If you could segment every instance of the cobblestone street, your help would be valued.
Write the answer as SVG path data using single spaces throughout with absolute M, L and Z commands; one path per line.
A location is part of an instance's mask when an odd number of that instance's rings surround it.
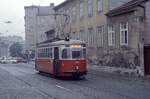
M 55 78 L 48 74 L 39 74 L 36 70 L 35 72 L 34 65 L 32 64 L 0 64 L 0 99 L 149 99 L 150 95 L 150 83 L 148 82 L 144 82 L 140 80 L 136 80 L 120 79 L 120 78 L 108 75 L 102 74 L 98 72 L 94 72 L 93 70 L 89 70 L 89 71 L 88 75 L 81 79 L 75 80 L 76 79 L 66 78 Z

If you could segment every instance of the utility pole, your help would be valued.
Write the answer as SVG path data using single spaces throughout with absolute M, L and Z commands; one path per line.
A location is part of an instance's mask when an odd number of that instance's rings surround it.
M 61 32 L 63 32 L 64 37 L 65 36 L 64 29 L 67 23 L 67 21 L 71 20 L 70 19 L 70 16 L 66 14 L 63 12 L 55 12 L 55 14 L 47 14 L 50 15 L 54 16 L 55 21 L 56 25 L 55 23 L 55 29 L 58 28 L 56 29 L 60 29 L 60 27 L 62 27 Z M 57 20 L 57 18 L 58 16 L 63 17 L 61 16 L 65 17 L 64 20 L 65 18 L 64 23 L 62 26 L 59 26 L 59 24 Z M 61 21 L 62 23 L 63 18 Z M 57 34 L 58 34 L 58 33 L 57 32 Z

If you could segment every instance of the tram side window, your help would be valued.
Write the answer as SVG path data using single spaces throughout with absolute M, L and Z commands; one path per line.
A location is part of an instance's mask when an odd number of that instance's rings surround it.
M 50 57 L 50 48 L 48 48 L 48 57 Z
M 37 55 L 38 53 L 38 58 L 52 58 L 52 48 L 42 48 L 44 49 L 39 49 Z
M 48 56 L 48 48 L 46 48 L 45 55 L 46 59 Z
M 48 48 L 48 54 L 47 54 L 49 58 L 52 58 L 52 48 Z
M 63 49 L 62 52 L 62 58 L 66 59 L 69 58 L 70 58 L 70 50 L 68 49 Z

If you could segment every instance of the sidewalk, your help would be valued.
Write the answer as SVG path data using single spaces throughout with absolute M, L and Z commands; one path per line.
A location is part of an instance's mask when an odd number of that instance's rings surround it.
M 91 65 L 89 64 L 87 65 L 88 73 L 93 73 L 91 74 L 98 75 L 103 77 L 107 77 L 111 78 L 123 80 L 135 81 L 139 81 L 143 82 L 150 83 L 150 76 L 140 77 L 138 75 L 134 74 L 136 71 L 130 69 L 120 68 L 113 67 L 103 66 Z

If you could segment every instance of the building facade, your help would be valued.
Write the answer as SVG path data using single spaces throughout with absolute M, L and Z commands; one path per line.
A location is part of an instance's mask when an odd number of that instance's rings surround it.
M 53 28 L 54 28 L 55 24 L 54 17 L 54 12 L 53 7 L 54 9 L 54 4 L 52 3 L 51 2 L 50 6 L 28 6 L 24 7 L 25 9 L 25 34 L 26 46 L 26 50 L 33 50 L 34 52 L 36 45 L 36 43 L 42 42 L 46 40 L 46 37 L 45 32 Z
M 54 8 L 57 14 L 58 13 L 65 13 L 68 17 L 64 16 L 64 17 L 61 16 L 57 17 L 57 21 L 56 30 L 57 35 L 62 36 L 62 37 L 68 34 L 70 34 L 72 39 L 79 39 L 85 41 L 87 44 L 87 58 L 89 63 L 95 64 L 101 66 L 107 66 L 123 68 L 132 69 L 133 73 L 137 74 L 144 75 L 143 48 L 143 44 L 149 43 L 145 39 L 143 43 L 142 39 L 147 37 L 144 35 L 149 35 L 148 29 L 146 34 L 146 27 L 150 26 L 145 24 L 143 16 L 145 16 L 144 13 L 145 12 L 142 7 L 136 7 L 136 9 L 132 9 L 132 14 L 131 12 L 126 10 L 128 7 L 122 10 L 116 10 L 123 6 L 137 2 L 134 0 L 132 2 L 128 2 L 132 0 L 76 0 L 66 0 L 66 1 L 59 5 Z M 111 13 L 114 9 L 119 13 L 116 15 L 105 16 L 108 12 Z M 149 8 L 147 7 L 149 7 L 147 3 L 142 6 Z M 130 7 L 133 8 L 136 6 L 134 5 Z M 150 13 L 146 10 L 147 12 L 146 14 Z M 146 24 L 149 24 L 148 20 Z M 139 1 L 144 1 L 142 0 L 136 0 Z M 65 19 L 65 22 L 62 20 Z
M 57 22 L 56 29 L 56 33 L 63 36 L 67 34 L 68 33 L 70 33 L 72 39 L 79 39 L 85 41 L 87 44 L 87 53 L 88 59 L 90 63 L 97 64 L 102 63 L 100 64 L 106 65 L 104 62 L 103 63 L 99 57 L 99 56 L 103 56 L 102 54 L 106 52 L 108 52 L 108 47 L 107 28 L 107 18 L 105 15 L 107 12 L 115 7 L 117 7 L 124 3 L 128 2 L 130 0 L 66 0 L 66 1 L 59 5 L 54 8 L 57 14 L 58 13 L 63 13 L 67 14 L 68 17 L 65 22 L 66 23 L 65 25 L 63 19 L 65 18 L 61 16 L 57 17 Z
M 146 22 L 147 26 L 146 24 L 147 28 L 147 37 L 146 35 L 147 39 L 147 44 L 150 44 L 150 16 L 149 18 L 150 13 L 149 8 L 150 10 L 150 1 L 147 1 L 145 5 L 145 8 L 146 12 L 145 10 L 146 14 L 146 17 L 147 21 Z
M 8 57 L 9 53 L 9 44 L 3 43 L 5 42 L 0 42 L 0 57 Z
M 149 40 L 148 40 L 146 35 L 150 34 L 146 31 L 148 30 L 146 22 L 147 23 L 148 20 L 147 20 L 145 11 L 147 2 L 147 0 L 131 0 L 131 1 L 123 5 L 118 8 L 114 9 L 110 11 L 106 14 L 108 18 L 108 36 L 109 40 L 108 45 L 110 45 L 109 47 L 112 51 L 111 53 L 107 55 L 108 58 L 107 58 L 110 63 L 110 64 L 114 64 L 115 66 L 119 66 L 119 65 L 123 67 L 133 69 L 135 72 L 136 73 L 140 75 L 144 75 L 145 62 L 144 59 L 144 46 L 146 46 L 147 45 Z M 109 59 L 109 56 L 110 57 L 112 58 Z
M 24 43 L 25 43 L 22 37 L 18 36 L 14 36 L 16 35 L 12 36 L 1 36 L 0 39 L 0 57 L 10 57 L 10 54 L 9 49 L 11 45 L 17 42 L 21 44 L 22 44 L 23 49 L 24 51 Z

